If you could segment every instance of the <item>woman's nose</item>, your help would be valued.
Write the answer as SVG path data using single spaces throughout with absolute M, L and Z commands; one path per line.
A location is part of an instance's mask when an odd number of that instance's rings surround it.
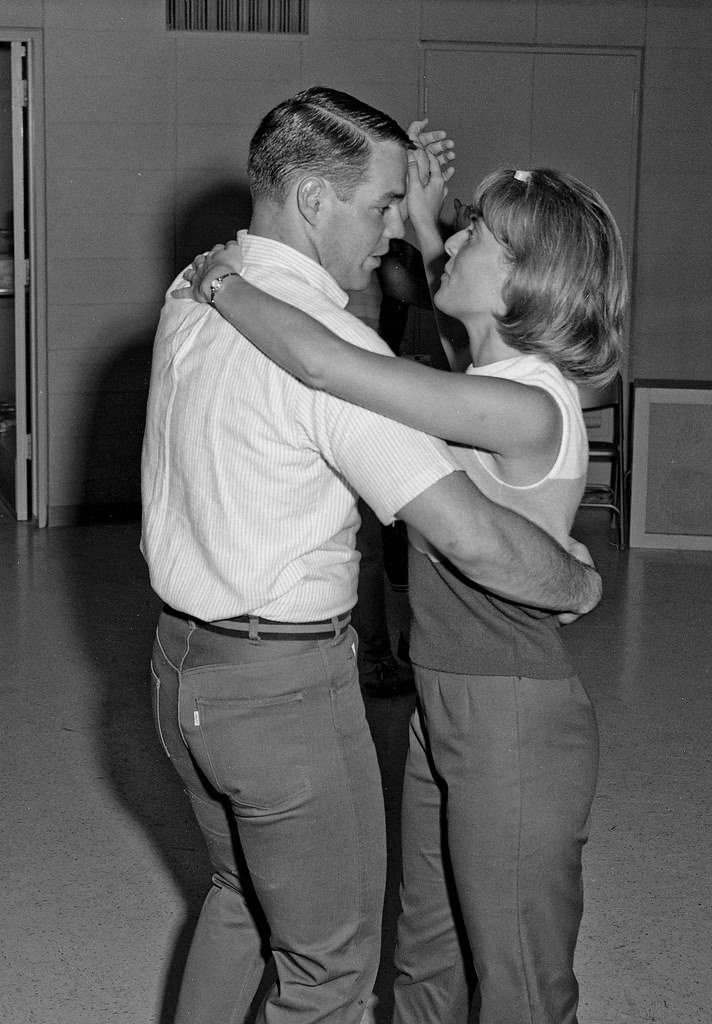
M 468 229 L 462 229 L 448 238 L 445 243 L 445 252 L 451 257 L 456 255 L 463 243 L 465 237 L 468 233 Z

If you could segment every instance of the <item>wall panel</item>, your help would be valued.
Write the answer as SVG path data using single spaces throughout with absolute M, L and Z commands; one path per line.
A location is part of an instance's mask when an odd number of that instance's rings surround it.
M 48 349 L 55 354 L 66 347 L 103 351 L 108 362 L 120 357 L 151 301 L 158 301 L 176 266 L 250 216 L 243 169 L 250 135 L 265 110 L 299 88 L 319 82 L 347 89 L 389 110 L 405 124 L 419 111 L 421 43 L 425 40 L 600 47 L 645 46 L 639 162 L 637 248 L 631 364 L 633 375 L 711 377 L 712 270 L 708 262 L 712 187 L 712 125 L 708 113 L 712 100 L 712 6 L 691 0 L 627 0 L 623 2 L 523 0 L 312 0 L 308 36 L 166 32 L 164 0 L 2 0 L 0 27 L 33 26 L 44 28 L 46 100 L 49 323 Z M 501 62 L 455 87 L 448 66 L 442 68 L 443 84 L 483 116 L 503 90 L 516 89 Z M 498 127 L 503 158 L 529 112 L 525 97 Z M 131 244 L 144 262 L 162 267 L 147 286 L 128 277 L 121 286 Z M 92 337 L 93 308 L 125 309 L 126 332 L 106 330 L 101 318 Z M 467 193 L 472 176 L 467 167 L 468 142 L 460 145 L 463 159 L 450 194 Z M 65 503 L 64 464 L 50 467 L 51 501 L 60 488 Z M 82 291 L 82 274 L 97 259 L 103 267 L 89 270 L 92 294 Z M 76 311 L 78 340 L 73 342 L 69 309 Z M 63 431 L 62 410 L 58 410 L 51 429 Z M 146 316 L 145 333 L 153 332 L 156 317 Z M 85 430 L 92 430 L 91 409 L 86 404 Z M 442 124 L 454 132 L 446 107 Z

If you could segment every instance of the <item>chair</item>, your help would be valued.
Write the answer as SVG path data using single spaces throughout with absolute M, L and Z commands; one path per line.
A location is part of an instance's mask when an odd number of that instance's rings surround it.
M 593 437 L 589 442 L 589 458 L 591 462 L 609 462 L 610 474 L 608 484 L 587 484 L 580 506 L 581 509 L 608 509 L 617 532 L 618 546 L 621 551 L 626 548 L 628 525 L 625 466 L 625 440 L 623 394 L 623 383 L 619 373 L 611 383 L 602 388 L 578 387 L 583 412 L 612 409 L 612 429 L 610 439 L 604 441 Z

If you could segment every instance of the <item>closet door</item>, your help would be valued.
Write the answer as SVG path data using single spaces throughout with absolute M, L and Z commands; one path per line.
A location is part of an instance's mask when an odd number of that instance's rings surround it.
M 26 213 L 25 170 L 26 106 L 25 47 L 20 41 L 0 41 L 0 223 L 0 496 L 21 521 L 29 516 L 30 448 L 28 409 L 29 392 L 27 326 L 28 271 L 26 257 Z
M 598 190 L 611 208 L 621 231 L 630 266 L 634 240 L 635 194 L 637 173 L 638 129 L 638 104 L 640 77 L 640 59 L 638 53 L 584 53 L 552 53 L 536 58 L 532 108 L 531 160 L 534 165 L 546 165 L 565 169 Z
M 633 248 L 640 69 L 640 53 L 636 50 L 553 49 L 537 47 L 513 47 L 470 44 L 423 44 L 423 110 L 432 127 L 444 127 L 455 140 L 457 147 L 456 173 L 450 185 L 450 195 L 469 202 L 473 188 L 485 174 L 499 166 L 546 166 L 571 172 L 601 192 L 618 220 L 630 262 Z
M 14 496 L 15 513 L 18 520 L 26 520 L 29 515 L 29 474 L 31 454 L 28 409 L 28 348 L 27 329 L 28 267 L 26 256 L 26 217 L 25 198 L 26 178 L 25 155 L 27 94 L 27 79 L 25 73 L 26 47 L 21 42 L 11 42 L 12 124 L 14 296 L 15 378 L 15 404 L 16 410 Z

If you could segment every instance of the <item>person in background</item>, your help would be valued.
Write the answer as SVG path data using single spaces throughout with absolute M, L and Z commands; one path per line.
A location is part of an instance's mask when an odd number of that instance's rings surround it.
M 504 598 L 466 576 L 413 530 L 409 592 L 413 611 L 411 650 L 419 702 L 412 720 L 403 796 L 403 889 L 396 955 L 395 1024 L 467 1024 L 476 984 L 480 1024 L 575 1024 L 579 997 L 573 958 L 583 907 L 581 852 L 587 837 L 599 761 L 595 714 L 559 636 L 557 618 Z M 603 385 L 615 375 L 619 364 L 627 290 L 623 248 L 615 221 L 599 195 L 574 177 L 548 169 L 501 169 L 488 176 L 476 190 L 466 226 L 441 245 L 437 216 L 447 189 L 436 160 L 413 154 L 408 195 L 409 214 L 434 283 L 436 310 L 466 327 L 470 364 L 464 374 L 441 371 L 359 350 L 296 310 L 272 300 L 237 275 L 220 299 L 219 311 L 265 353 L 310 385 L 448 439 L 460 465 L 488 497 L 528 517 L 564 543 L 584 490 L 587 467 L 587 436 L 576 385 Z M 188 273 L 193 293 L 206 297 L 206 281 L 224 267 L 240 268 L 240 245 L 217 248 Z M 443 343 L 455 362 L 457 352 L 446 336 Z M 424 183 L 417 161 L 429 163 Z
M 358 601 L 354 611 L 353 623 L 359 635 L 359 672 L 362 689 L 371 697 L 387 698 L 413 692 L 414 687 L 412 668 L 410 664 L 407 622 L 394 645 L 389 624 L 389 603 L 386 596 L 386 580 L 394 591 L 407 593 L 407 540 L 404 523 L 398 521 L 384 528 L 374 513 L 362 499 L 359 503 L 360 526 L 357 536 L 357 547 L 361 557 L 359 569 Z M 348 310 L 379 333 L 396 355 L 400 352 L 411 306 L 430 309 L 430 293 L 420 254 L 410 242 L 400 239 L 393 239 L 367 289 L 350 294 Z
M 461 469 L 441 441 L 301 383 L 259 352 L 217 312 L 221 294 L 233 280 L 229 271 L 208 284 L 212 305 L 176 299 L 169 288 L 155 338 L 142 459 L 142 547 L 153 588 L 163 601 L 151 662 L 153 706 L 158 737 L 184 784 L 211 859 L 214 877 L 194 933 L 177 1004 L 175 1024 L 243 1020 L 269 958 L 277 974 L 257 1014 L 258 1024 L 357 1024 L 365 1008 L 378 969 L 385 872 L 385 831 L 381 779 L 359 689 L 355 634 L 349 622 L 357 591 L 357 495 L 362 495 L 384 524 L 400 518 L 419 531 L 460 572 L 496 592 L 538 605 L 585 613 L 600 600 L 600 576 L 536 526 L 487 500 Z M 244 273 L 257 285 L 294 304 L 355 345 L 389 354 L 386 343 L 346 311 L 347 293 L 365 287 L 393 238 L 403 237 L 408 154 L 417 144 L 430 148 L 434 162 L 448 157 L 442 134 L 419 134 L 416 145 L 391 117 L 342 92 L 316 86 L 282 102 L 263 118 L 249 145 L 248 174 L 254 207 L 249 231 L 241 234 Z

